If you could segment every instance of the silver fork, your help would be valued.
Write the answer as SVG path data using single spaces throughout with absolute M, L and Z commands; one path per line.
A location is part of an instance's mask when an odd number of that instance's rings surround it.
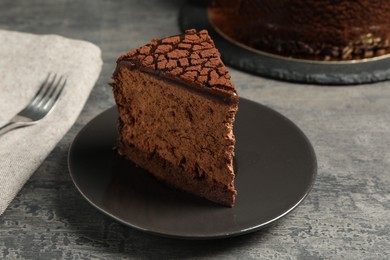
M 66 79 L 61 75 L 57 80 L 57 75 L 49 73 L 45 80 L 41 85 L 35 96 L 25 108 L 23 109 L 6 124 L 0 128 L 0 136 L 11 130 L 16 128 L 28 126 L 36 124 L 53 110 L 54 107 L 57 102 L 60 95 L 66 84 Z

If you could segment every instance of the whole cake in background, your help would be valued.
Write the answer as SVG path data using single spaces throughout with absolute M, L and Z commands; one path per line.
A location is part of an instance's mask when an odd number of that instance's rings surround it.
M 243 44 L 261 51 L 294 58 L 317 60 L 331 60 L 340 61 L 370 58 L 384 55 L 390 53 L 390 0 L 384 0 L 258 0 L 211 0 L 209 7 L 209 18 L 216 28 L 229 37 Z
M 174 187 L 224 205 L 233 206 L 236 194 L 234 179 L 233 161 L 235 141 L 233 130 L 233 124 L 238 106 L 238 96 L 227 69 L 221 61 L 219 52 L 206 31 L 187 30 L 185 34 L 152 40 L 151 43 L 129 52 L 119 57 L 113 79 L 112 87 L 119 114 L 117 152 L 148 171 L 158 179 Z

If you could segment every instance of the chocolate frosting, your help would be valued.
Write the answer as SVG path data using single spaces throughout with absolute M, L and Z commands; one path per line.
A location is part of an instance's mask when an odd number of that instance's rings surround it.
M 182 35 L 177 35 L 161 39 L 154 39 L 148 44 L 120 56 L 117 61 L 118 67 L 123 65 L 159 76 L 180 83 L 188 85 L 189 87 L 220 95 L 230 100 L 238 101 L 236 90 L 230 79 L 231 78 L 226 68 L 220 58 L 220 54 L 215 47 L 214 43 L 206 30 L 197 31 L 193 29 L 187 31 Z

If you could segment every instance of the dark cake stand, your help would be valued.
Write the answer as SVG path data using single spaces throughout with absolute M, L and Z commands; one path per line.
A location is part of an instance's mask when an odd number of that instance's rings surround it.
M 222 56 L 223 61 L 228 65 L 238 69 L 262 76 L 272 78 L 294 82 L 319 84 L 328 85 L 345 85 L 371 83 L 390 79 L 390 55 L 358 61 L 330 62 L 312 61 L 308 61 L 296 59 L 291 59 L 254 50 L 234 42 L 217 31 L 209 20 L 207 10 L 206 1 L 188 1 L 181 9 L 179 21 L 182 30 L 194 28 L 198 30 L 207 29 L 214 41 Z

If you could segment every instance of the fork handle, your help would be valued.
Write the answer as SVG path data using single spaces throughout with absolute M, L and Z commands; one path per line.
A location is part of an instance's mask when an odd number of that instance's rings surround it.
M 6 133 L 14 129 L 21 127 L 28 125 L 27 124 L 23 122 L 10 122 L 0 127 L 0 136 L 1 136 Z

